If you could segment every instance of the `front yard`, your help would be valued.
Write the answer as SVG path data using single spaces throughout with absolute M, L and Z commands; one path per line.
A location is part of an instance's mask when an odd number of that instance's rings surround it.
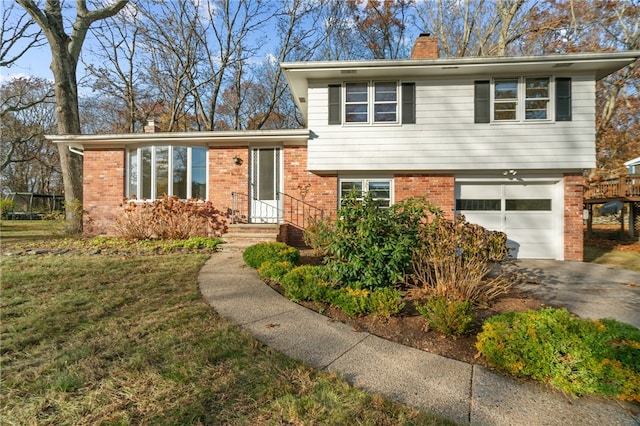
M 355 389 L 334 375 L 317 371 L 279 355 L 215 313 L 202 299 L 197 286 L 198 272 L 208 255 L 183 251 L 174 253 L 134 255 L 120 253 L 96 255 L 96 250 L 78 250 L 80 242 L 54 241 L 56 249 L 68 243 L 77 254 L 2 256 L 1 325 L 1 371 L 0 416 L 5 424 L 253 424 L 417 424 L 435 425 L 451 423 Z M 24 230 L 33 248 L 52 244 L 46 237 L 52 222 L 8 222 L 2 221 L 3 252 L 22 239 Z

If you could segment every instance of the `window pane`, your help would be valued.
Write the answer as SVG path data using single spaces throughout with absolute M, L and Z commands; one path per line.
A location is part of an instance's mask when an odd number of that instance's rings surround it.
M 395 102 L 397 99 L 397 95 L 396 91 L 397 87 L 395 82 L 386 82 L 382 83 L 375 83 L 375 102 Z
M 501 211 L 501 199 L 456 199 L 456 210 L 479 211 Z
M 516 200 L 512 199 L 507 199 L 505 203 L 505 207 L 507 211 L 551 211 L 551 199 L 520 199 Z
M 386 199 L 390 199 L 390 181 L 370 181 L 368 187 L 369 194 L 375 199 L 383 198 Z
M 346 104 L 346 122 L 367 122 L 367 104 Z
M 132 198 L 137 198 L 137 187 L 138 169 L 138 165 L 137 161 L 138 157 L 137 153 L 137 149 L 130 149 L 129 152 L 129 185 L 127 197 Z
M 341 184 L 341 190 L 340 194 L 342 198 L 346 197 L 350 192 L 355 191 L 358 198 L 362 198 L 362 182 L 360 181 L 347 182 L 343 181 Z
M 495 104 L 494 117 L 495 120 L 516 120 L 516 108 L 517 104 L 514 102 L 503 102 Z
M 346 102 L 350 103 L 353 102 L 367 102 L 367 89 L 368 91 L 367 83 L 347 83 L 346 86 Z
M 517 90 L 518 82 L 516 78 L 512 80 L 500 80 L 495 82 L 495 100 L 510 99 L 517 99 Z
M 172 155 L 173 167 L 172 173 L 173 177 L 173 194 L 181 199 L 187 199 L 187 147 L 173 147 L 173 153 Z
M 258 200 L 275 200 L 275 173 L 276 169 L 275 156 L 275 149 L 260 149 L 258 152 L 258 171 L 259 175 L 258 190 Z
M 169 147 L 165 146 L 163 147 L 156 147 L 156 198 L 160 198 L 164 195 L 169 195 L 169 191 L 168 184 L 169 180 L 168 169 Z
M 549 98 L 549 78 L 526 78 L 526 99 L 535 98 Z
M 377 122 L 396 122 L 396 104 L 376 104 L 375 109 L 374 120 Z
M 151 192 L 152 174 L 151 147 L 141 148 L 141 169 L 142 167 L 141 176 L 141 198 L 146 199 L 150 199 L 152 196 Z
M 207 198 L 206 189 L 206 164 L 207 148 L 201 147 L 195 147 L 191 149 L 192 151 L 192 176 L 191 197 L 205 199 Z

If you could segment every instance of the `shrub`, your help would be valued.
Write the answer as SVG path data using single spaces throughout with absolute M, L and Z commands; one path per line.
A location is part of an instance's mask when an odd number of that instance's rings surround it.
M 246 264 L 252 268 L 257 269 L 265 262 L 271 262 L 288 261 L 295 264 L 299 261 L 300 255 L 298 250 L 283 243 L 279 242 L 265 242 L 263 243 L 259 243 L 249 247 L 243 252 L 243 258 Z
M 218 210 L 209 202 L 205 202 L 195 199 L 184 201 L 175 196 L 165 196 L 160 199 L 150 202 L 131 202 L 124 200 L 124 212 L 116 220 L 116 231 L 119 235 L 128 240 L 159 239 L 186 239 L 197 236 L 204 237 L 210 234 L 221 236 L 225 226 L 224 214 Z
M 303 240 L 305 244 L 313 249 L 318 253 L 322 253 L 325 252 L 326 248 L 330 243 L 334 233 L 335 232 L 333 222 L 328 218 L 312 218 L 309 225 L 305 229 L 303 235 Z
M 502 233 L 490 232 L 477 225 L 467 223 L 462 216 L 454 222 L 443 219 L 438 220 L 433 227 L 420 229 L 420 241 L 413 252 L 412 263 L 415 278 L 419 286 L 434 296 L 473 302 L 480 300 L 488 301 L 508 291 L 511 285 L 501 272 L 493 277 L 488 277 L 494 265 L 492 260 L 503 260 L 506 253 L 506 236 Z
M 452 300 L 442 296 L 436 296 L 429 298 L 425 304 L 415 304 L 417 310 L 426 320 L 430 328 L 437 330 L 446 335 L 463 335 L 471 332 L 475 317 L 471 302 L 467 301 Z
M 344 286 L 372 290 L 376 288 L 388 287 L 404 280 L 404 275 L 410 265 L 411 251 L 417 241 L 417 229 L 430 225 L 429 216 L 439 215 L 440 211 L 422 199 L 408 199 L 389 208 L 381 208 L 369 194 L 360 201 L 353 192 L 345 198 L 337 214 L 337 219 L 326 235 L 322 234 L 319 240 L 327 243 L 325 249 L 327 266 L 340 280 Z
M 362 315 L 369 312 L 369 299 L 370 291 L 366 289 L 356 289 L 349 287 L 343 287 L 332 292 L 329 302 L 343 310 L 344 313 L 351 317 Z
M 281 284 L 285 290 L 285 296 L 294 301 L 325 301 L 330 299 L 330 293 L 334 290 L 325 267 L 319 266 L 304 265 L 295 268 L 282 277 Z
M 285 275 L 292 270 L 295 266 L 294 264 L 288 261 L 275 261 L 277 262 L 266 261 L 258 268 L 258 272 L 261 278 L 266 279 L 277 282 L 280 282 Z
M 16 206 L 15 202 L 8 199 L 1 199 L 0 202 L 0 216 L 5 217 L 9 214 L 7 213 L 13 212 Z
M 484 324 L 476 345 L 478 349 L 486 358 L 489 364 L 518 376 L 527 376 L 552 385 L 567 393 L 575 395 L 594 394 L 617 397 L 622 399 L 640 401 L 640 330 L 627 324 L 610 319 L 594 321 L 576 318 L 565 309 L 545 308 L 537 311 L 529 310 L 519 313 L 510 312 L 489 318 Z
M 189 237 L 191 238 L 180 240 L 171 240 L 166 243 L 165 247 L 169 249 L 180 248 L 198 250 L 202 249 L 215 250 L 223 241 L 219 238 L 197 237 Z
M 403 309 L 405 305 L 402 301 L 402 294 L 399 290 L 389 287 L 372 290 L 369 296 L 369 311 L 373 314 L 385 317 L 389 317 L 398 314 Z

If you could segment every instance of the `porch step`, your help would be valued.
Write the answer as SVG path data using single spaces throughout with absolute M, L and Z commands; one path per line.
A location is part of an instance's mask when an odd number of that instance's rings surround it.
M 277 241 L 280 231 L 280 224 L 234 224 L 229 226 L 227 233 L 221 236 L 225 243 L 221 246 L 223 250 L 241 250 L 257 243 L 262 242 L 266 242 Z

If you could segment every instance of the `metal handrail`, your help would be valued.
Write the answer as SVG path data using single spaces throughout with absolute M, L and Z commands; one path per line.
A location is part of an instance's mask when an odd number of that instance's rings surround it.
M 324 217 L 324 212 L 323 210 L 304 201 L 289 195 L 281 192 L 277 192 L 277 197 L 278 203 L 276 207 L 243 193 L 236 192 L 232 192 L 231 223 L 234 224 L 251 222 L 250 205 L 259 206 L 260 210 L 268 212 L 264 217 L 268 219 L 273 218 L 278 222 L 282 221 L 292 225 L 301 229 L 305 229 L 309 224 L 310 220 Z

